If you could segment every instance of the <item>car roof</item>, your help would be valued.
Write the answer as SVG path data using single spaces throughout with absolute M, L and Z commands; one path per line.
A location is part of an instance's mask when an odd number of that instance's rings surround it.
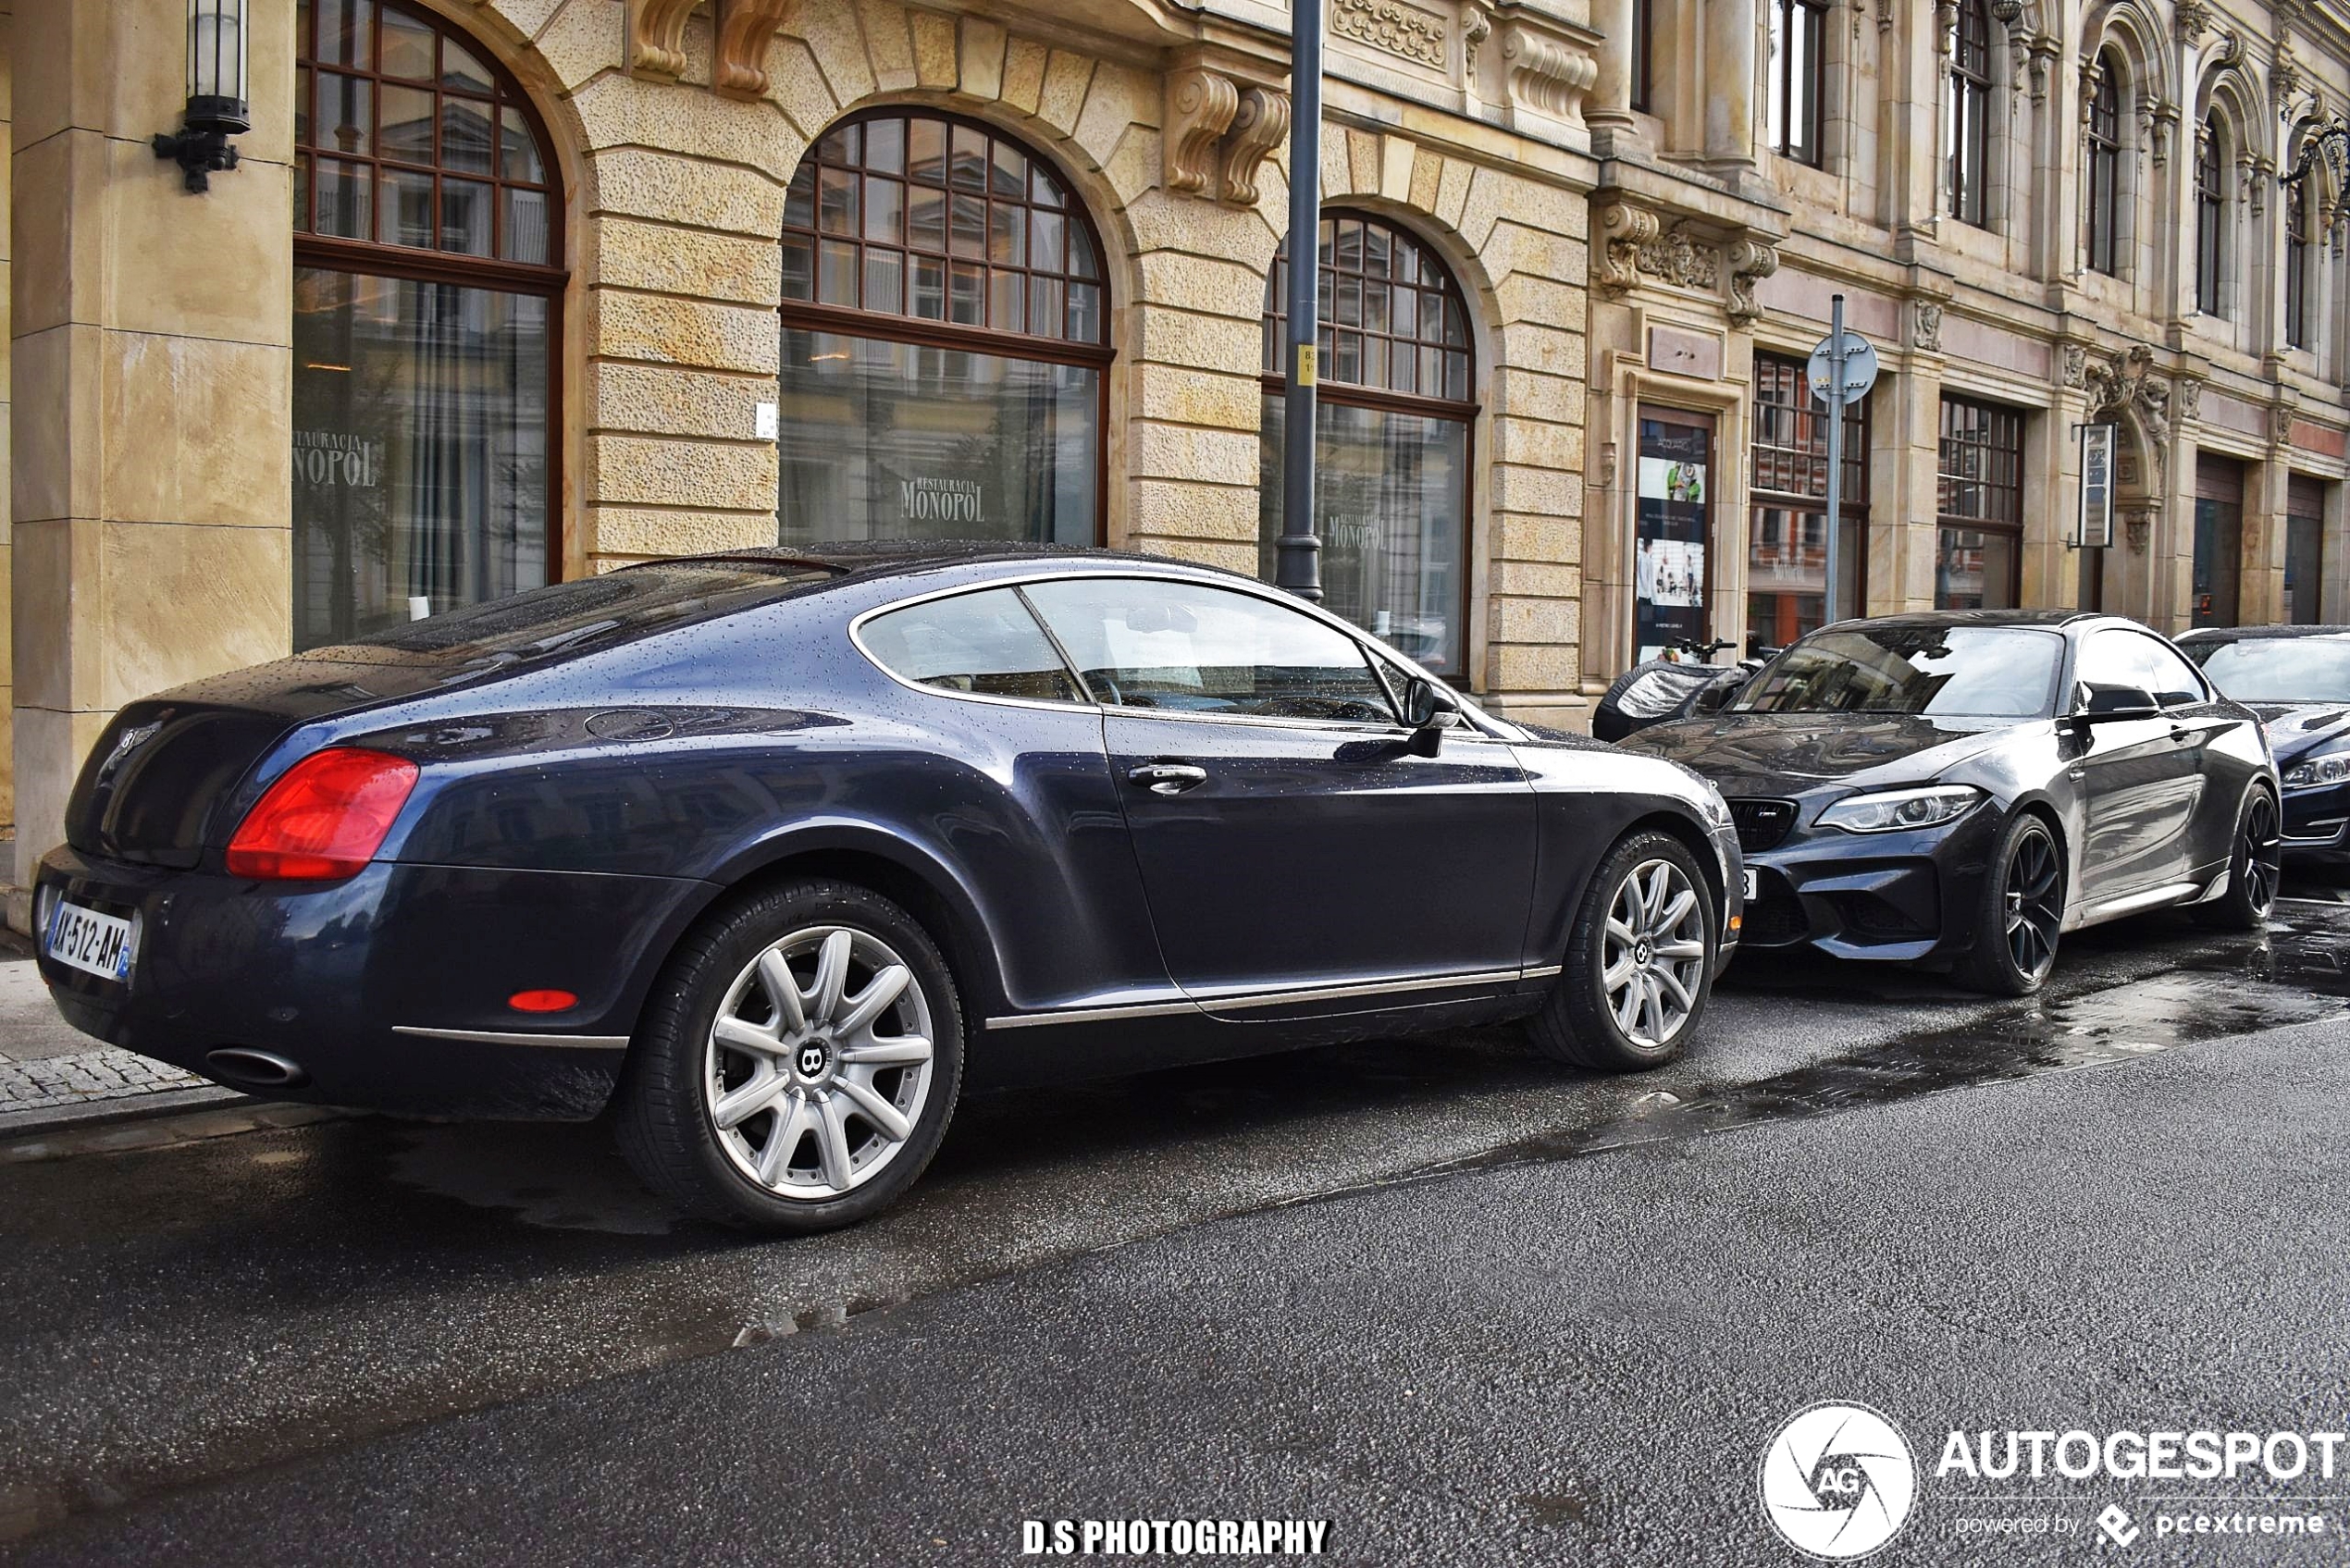
M 797 570 L 812 567 L 847 575 L 875 576 L 909 574 L 946 566 L 1042 562 L 1059 563 L 1097 560 L 1106 563 L 1145 563 L 1197 568 L 1197 563 L 1132 552 L 1088 547 L 984 540 L 885 540 L 834 541 L 800 546 L 757 547 L 667 559 L 647 564 L 720 563 Z
M 1871 626 L 1952 627 L 1966 626 L 2001 627 L 2008 626 L 2059 628 L 2080 623 L 2115 619 L 2096 612 L 2073 610 L 1951 610 L 1905 612 L 1842 621 L 1836 624 L 1848 627 Z
M 2219 642 L 2316 636 L 2350 636 L 2350 625 L 2330 624 L 2298 624 L 2227 628 L 2202 628 L 2182 635 L 2178 641 Z

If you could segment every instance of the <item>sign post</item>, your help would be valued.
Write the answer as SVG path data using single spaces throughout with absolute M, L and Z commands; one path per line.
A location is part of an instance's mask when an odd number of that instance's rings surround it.
M 1292 6 L 1292 42 L 1290 209 L 1283 431 L 1283 530 L 1276 544 L 1275 585 L 1314 603 L 1323 599 L 1316 515 L 1317 354 L 1318 319 L 1319 134 L 1321 126 L 1323 0 L 1303 0 Z
M 1839 293 L 1831 298 L 1831 333 L 1815 347 L 1806 368 L 1813 397 L 1825 402 L 1828 421 L 1824 572 L 1823 625 L 1834 623 L 1838 617 L 1840 534 L 1844 455 L 1844 408 L 1866 396 L 1878 376 L 1878 358 L 1873 344 L 1844 329 L 1844 297 Z

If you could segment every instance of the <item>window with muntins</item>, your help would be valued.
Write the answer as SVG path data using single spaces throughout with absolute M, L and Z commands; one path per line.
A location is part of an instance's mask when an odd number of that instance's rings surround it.
M 2310 288 L 2314 232 L 2313 207 L 2315 197 L 2311 180 L 2307 179 L 2286 192 L 2285 281 L 2284 332 L 2289 347 L 2304 350 L 2311 346 Z
M 1466 302 L 1454 277 L 1432 249 L 1408 231 L 1374 215 L 1333 210 L 1320 223 L 1316 519 L 1328 607 L 1440 673 L 1459 674 L 1464 655 L 1474 367 Z M 1263 319 L 1263 434 L 1260 450 L 1260 572 L 1270 580 L 1281 523 L 1285 404 L 1280 373 L 1288 312 L 1286 244 L 1268 275 Z
M 1770 23 L 1766 127 L 1769 144 L 1782 155 L 1816 167 L 1822 165 L 1827 0 L 1764 0 Z
M 1946 186 L 1950 215 L 1976 228 L 1988 225 L 1987 188 L 1990 142 L 1989 130 L 1992 74 L 1989 18 L 1983 0 L 1961 0 L 1957 9 L 1950 64 Z
M 1940 402 L 1936 607 L 1941 609 L 1999 609 L 2015 607 L 2020 600 L 2020 564 L 2022 515 L 2024 414 L 2015 409 L 1946 394 Z
M 1757 646 L 1783 647 L 1823 624 L 1825 608 L 1827 451 L 1828 422 L 1824 404 L 1812 399 L 1804 361 L 1758 352 L 1756 355 L 1747 615 L 1750 640 Z M 1861 614 L 1868 499 L 1869 422 L 1866 398 L 1844 408 L 1844 479 L 1839 509 L 1839 612 Z
M 2086 138 L 2088 226 L 2088 262 L 2093 270 L 2109 276 L 2120 276 L 2121 128 L 2121 93 L 2114 63 L 2109 58 L 2101 64 L 2095 92 L 2090 101 Z
M 2229 213 L 2225 191 L 2226 143 L 2222 127 L 2216 116 L 2207 120 L 2199 138 L 2195 167 L 2196 240 L 2195 302 L 2198 312 L 2217 317 L 2224 315 L 2223 270 L 2226 260 L 2226 226 Z

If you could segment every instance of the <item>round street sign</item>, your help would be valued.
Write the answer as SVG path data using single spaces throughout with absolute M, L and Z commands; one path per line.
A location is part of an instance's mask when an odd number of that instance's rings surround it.
M 1845 355 L 1840 397 L 1830 398 L 1831 384 L 1836 379 L 1831 362 L 1831 352 L 1836 341 L 1833 336 L 1822 340 L 1809 358 L 1807 372 L 1813 397 L 1843 406 L 1852 403 L 1867 394 L 1878 377 L 1878 354 L 1872 344 L 1849 329 L 1841 337 Z

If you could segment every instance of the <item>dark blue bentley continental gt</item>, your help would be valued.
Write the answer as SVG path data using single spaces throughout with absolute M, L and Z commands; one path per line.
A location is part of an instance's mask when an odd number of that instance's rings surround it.
M 2279 780 L 2257 717 L 2216 689 L 2172 644 L 2132 621 L 2069 611 L 1923 612 L 1838 623 L 1802 638 L 1760 670 L 1721 713 L 1644 728 L 1626 746 L 1682 762 L 1713 781 L 1729 800 L 1748 855 L 1745 949 L 1808 945 L 1836 957 L 1943 965 L 1991 994 L 2022 995 L 2039 988 L 2052 969 L 2062 932 L 2149 909 L 2185 906 L 2208 924 L 2255 930 L 2272 907 L 2280 883 Z
M 1499 722 L 1333 616 L 1231 574 L 1095 550 L 849 547 L 693 558 L 572 582 L 193 685 L 128 707 L 104 733 L 68 803 L 68 844 L 45 857 L 36 888 L 42 972 L 68 1020 L 100 1038 L 261 1093 L 415 1113 L 589 1118 L 613 1103 L 622 1146 L 648 1183 L 695 1213 L 776 1230 L 812 1230 L 861 1219 L 911 1184 L 938 1145 L 963 1082 L 1089 1074 L 1514 1017 L 1565 1062 L 1637 1069 L 1676 1055 L 1696 1026 L 1740 920 L 1739 851 L 1715 790 L 1676 765 Z

